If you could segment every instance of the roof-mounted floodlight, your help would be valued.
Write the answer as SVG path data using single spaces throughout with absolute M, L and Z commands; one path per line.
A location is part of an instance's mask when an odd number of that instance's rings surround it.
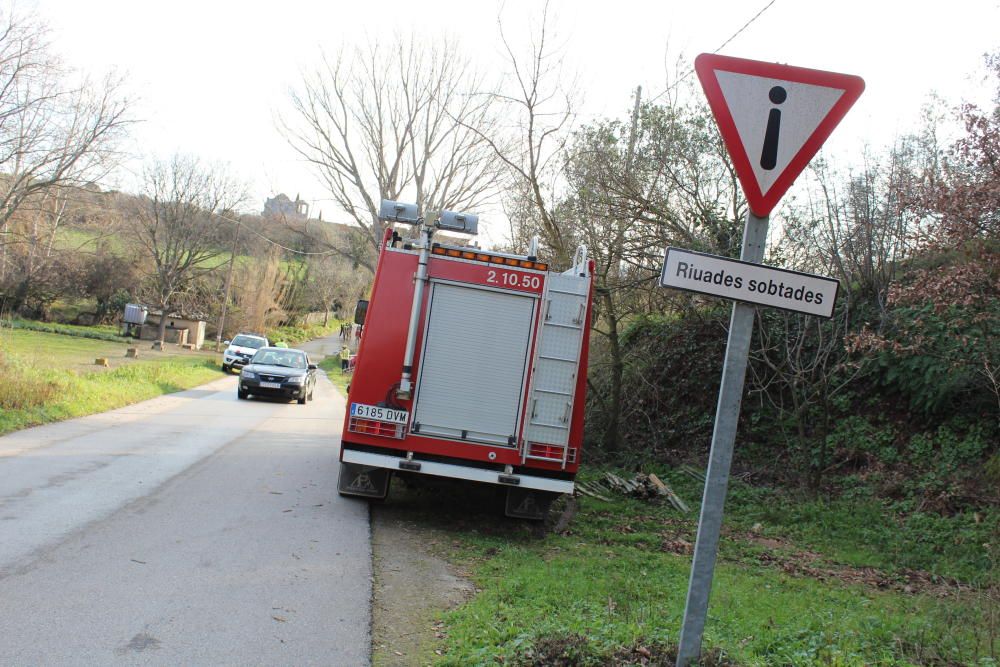
M 379 211 L 379 218 L 384 221 L 389 221 L 410 224 L 420 224 L 420 218 L 417 205 L 382 199 Z
M 436 226 L 446 230 L 466 233 L 474 235 L 478 233 L 478 215 L 442 210 Z

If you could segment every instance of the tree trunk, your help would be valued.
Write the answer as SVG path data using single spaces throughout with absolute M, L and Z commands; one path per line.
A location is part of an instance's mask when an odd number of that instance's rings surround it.
M 603 297 L 606 307 L 608 327 L 608 336 L 612 361 L 611 366 L 611 385 L 610 394 L 607 406 L 608 414 L 607 427 L 604 434 L 603 445 L 606 452 L 618 452 L 619 440 L 619 431 L 622 395 L 622 384 L 624 365 L 622 357 L 619 335 L 617 318 L 614 313 L 612 298 L 609 292 L 605 290 Z
M 168 305 L 164 303 L 161 307 L 161 316 L 158 328 L 158 340 L 162 346 L 165 341 L 165 332 L 167 324 L 168 312 Z
M 818 481 L 820 476 L 819 469 L 813 461 L 809 451 L 806 422 L 808 405 L 799 394 L 797 383 L 793 382 L 791 386 L 791 396 L 793 403 L 793 414 L 796 427 L 798 450 L 809 462 L 810 469 L 806 478 L 801 481 L 808 484 L 811 491 L 815 494 L 818 488 Z
M 17 283 L 13 292 L 12 293 L 11 306 L 10 306 L 12 313 L 24 315 L 24 307 L 26 303 L 28 293 L 29 279 L 25 278 Z

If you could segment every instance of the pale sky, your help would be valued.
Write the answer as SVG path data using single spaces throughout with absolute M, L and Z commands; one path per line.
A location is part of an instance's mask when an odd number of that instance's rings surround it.
M 376 0 L 361 2 L 288 0 L 278 3 L 255 0 L 88 0 L 29 0 L 16 3 L 19 9 L 32 9 L 51 26 L 53 45 L 69 64 L 96 75 L 114 68 L 127 75 L 129 91 L 139 100 L 135 111 L 144 122 L 134 130 L 134 153 L 167 156 L 176 150 L 226 164 L 250 184 L 253 202 L 247 209 L 261 211 L 264 198 L 281 192 L 313 201 L 313 213 L 322 208 L 325 220 L 342 220 L 315 175 L 299 160 L 275 126 L 275 114 L 288 110 L 289 88 L 298 84 L 301 70 L 317 63 L 321 52 L 410 32 L 430 42 L 448 33 L 461 39 L 465 53 L 496 78 L 504 68 L 497 25 L 498 12 L 503 16 L 506 34 L 514 41 L 523 39 L 542 8 L 542 1 Z M 859 155 L 864 142 L 880 147 L 915 127 L 922 106 L 931 90 L 954 102 L 967 98 L 986 103 L 981 79 L 983 54 L 1000 48 L 1000 0 L 954 0 L 950 2 L 866 0 L 778 0 L 718 53 L 858 75 L 866 80 L 866 92 L 828 142 L 827 152 L 848 161 Z M 647 100 L 663 91 L 678 54 L 690 60 L 702 52 L 713 52 L 767 4 L 770 0 L 632 1 L 552 0 L 553 20 L 568 72 L 578 72 L 583 103 L 580 121 L 627 113 L 634 86 L 642 84 Z M 502 236 L 505 222 L 485 219 L 480 223 Z M 129 177 L 123 172 L 118 185 L 129 188 Z

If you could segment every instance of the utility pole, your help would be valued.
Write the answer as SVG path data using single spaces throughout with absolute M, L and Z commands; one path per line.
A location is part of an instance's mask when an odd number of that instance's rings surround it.
M 227 275 L 224 288 L 224 299 L 222 305 L 216 340 L 216 352 L 220 351 L 230 294 L 234 263 L 238 248 L 238 244 L 241 227 L 241 220 L 238 219 Z

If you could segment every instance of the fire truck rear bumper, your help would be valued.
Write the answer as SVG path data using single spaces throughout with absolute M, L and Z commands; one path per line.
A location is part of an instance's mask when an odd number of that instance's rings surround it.
M 345 449 L 342 458 L 343 462 L 388 469 L 418 472 L 422 474 L 509 486 L 521 488 L 559 493 L 572 493 L 574 489 L 574 482 L 570 480 L 563 480 L 523 474 L 508 474 L 492 470 L 431 461 L 415 460 L 411 461 L 405 458 L 367 452 Z

